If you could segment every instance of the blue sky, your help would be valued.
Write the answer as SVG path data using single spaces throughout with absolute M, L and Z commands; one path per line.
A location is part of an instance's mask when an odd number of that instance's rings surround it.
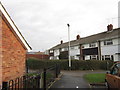
M 1 0 L 4 6 L 19 29 L 25 38 L 33 49 L 33 51 L 43 51 L 50 48 L 55 45 L 59 44 L 61 39 L 64 42 L 68 41 L 68 36 L 67 23 L 71 24 L 70 25 L 70 35 L 71 40 L 72 40 L 76 39 L 76 35 L 80 34 L 80 37 L 83 37 L 91 35 L 97 33 L 102 32 L 107 30 L 107 25 L 111 23 L 115 26 L 113 27 L 116 28 L 118 27 L 118 18 L 117 20 L 118 14 L 118 1 L 120 0 L 18 0 Z

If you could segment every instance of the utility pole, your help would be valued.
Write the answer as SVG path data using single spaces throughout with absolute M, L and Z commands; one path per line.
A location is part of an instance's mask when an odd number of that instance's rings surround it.
M 68 46 L 68 51 L 69 63 L 69 70 L 71 70 L 71 63 L 70 50 L 70 26 L 71 25 L 67 24 L 68 28 L 68 43 L 69 41 Z

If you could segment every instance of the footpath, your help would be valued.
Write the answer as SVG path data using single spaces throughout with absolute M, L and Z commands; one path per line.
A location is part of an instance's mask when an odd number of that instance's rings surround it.
M 83 76 L 85 75 L 83 74 L 92 73 L 105 73 L 105 71 L 61 71 L 62 75 L 63 74 L 61 78 L 59 79 L 61 80 L 58 80 L 53 84 L 51 88 L 90 88 L 90 86 L 88 82 L 84 80 Z

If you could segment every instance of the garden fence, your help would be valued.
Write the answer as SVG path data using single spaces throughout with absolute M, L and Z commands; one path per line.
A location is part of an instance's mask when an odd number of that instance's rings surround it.
M 11 80 L 7 82 L 3 82 L 2 86 L 2 90 L 20 90 L 22 88 L 26 89 L 24 90 L 34 88 L 39 88 L 39 89 L 41 88 L 43 90 L 44 88 L 44 90 L 48 89 L 52 82 L 54 82 L 54 81 L 58 76 L 60 73 L 60 65 L 55 65 L 47 68 L 45 68 L 43 70 L 43 72 L 35 74 L 35 75 L 28 74 L 24 76 L 14 79 L 16 80 Z

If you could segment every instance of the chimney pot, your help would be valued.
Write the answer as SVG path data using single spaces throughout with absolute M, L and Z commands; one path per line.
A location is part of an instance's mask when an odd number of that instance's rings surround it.
M 63 44 L 63 40 L 61 40 L 61 44 Z
M 113 25 L 111 24 L 107 26 L 107 30 L 109 31 L 113 30 Z
M 80 35 L 77 35 L 76 38 L 77 40 L 80 39 Z

